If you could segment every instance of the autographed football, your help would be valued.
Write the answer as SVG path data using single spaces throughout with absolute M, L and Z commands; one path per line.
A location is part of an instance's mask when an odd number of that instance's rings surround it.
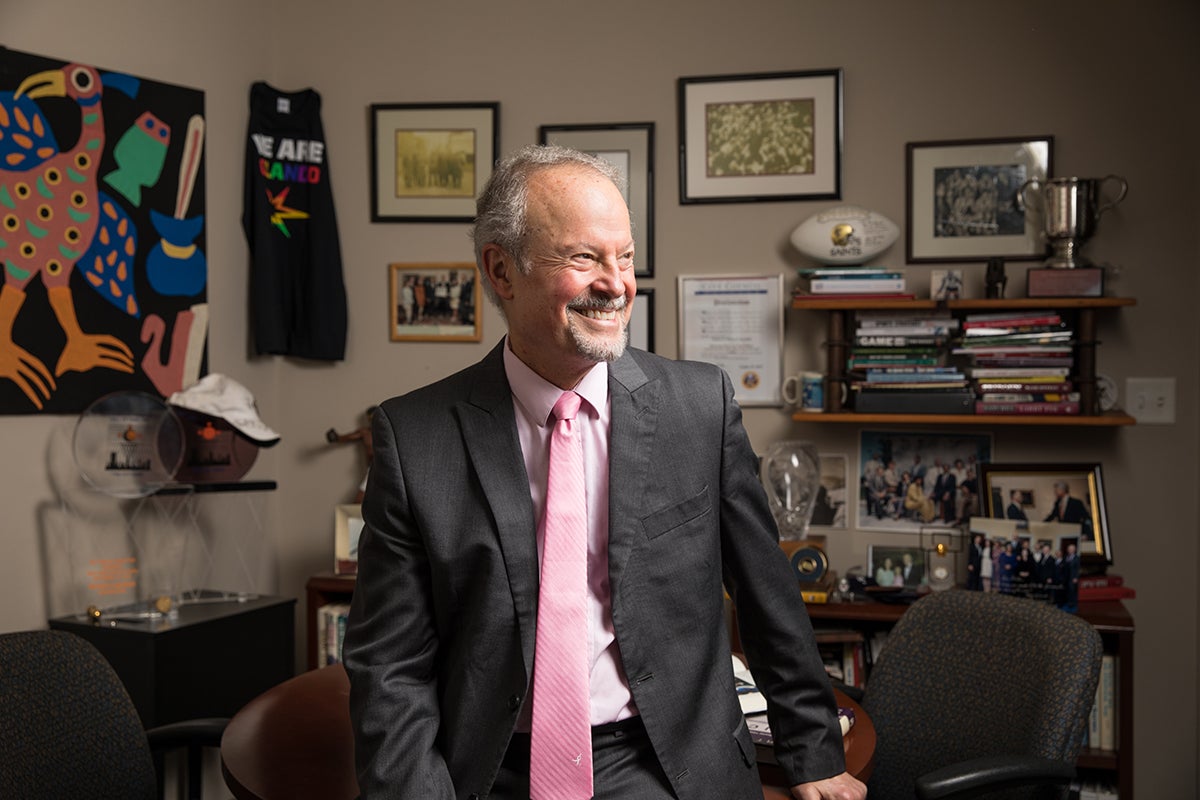
M 843 205 L 819 212 L 806 219 L 791 234 L 791 242 L 801 253 L 819 262 L 827 264 L 862 264 L 886 251 L 899 237 L 899 227 L 885 216 L 859 206 Z

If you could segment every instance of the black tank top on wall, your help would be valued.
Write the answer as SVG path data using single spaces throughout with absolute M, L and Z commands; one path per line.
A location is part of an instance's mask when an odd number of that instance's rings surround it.
M 320 95 L 313 89 L 290 92 L 279 91 L 262 82 L 255 82 L 250 90 L 250 115 L 246 145 L 243 226 L 251 254 L 250 311 L 255 351 L 259 354 L 278 354 L 325 360 L 342 360 L 345 353 L 347 314 L 338 231 L 330 183 L 329 161 L 320 115 Z

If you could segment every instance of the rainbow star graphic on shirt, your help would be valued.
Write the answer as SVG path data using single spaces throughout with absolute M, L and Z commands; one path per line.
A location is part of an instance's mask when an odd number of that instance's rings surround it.
M 308 219 L 310 214 L 285 206 L 287 196 L 291 187 L 285 187 L 279 194 L 273 195 L 270 190 L 266 192 L 271 205 L 277 212 L 271 215 L 271 223 L 279 229 L 286 237 L 290 238 L 290 232 L 285 224 L 287 219 Z

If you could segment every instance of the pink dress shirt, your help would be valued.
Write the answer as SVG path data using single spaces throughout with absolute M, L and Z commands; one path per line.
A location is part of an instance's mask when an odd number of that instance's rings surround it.
M 608 365 L 602 362 L 596 365 L 573 389 L 584 399 L 577 418 L 583 429 L 588 526 L 588 578 L 589 634 L 592 662 L 590 682 L 591 724 L 597 725 L 630 717 L 637 713 L 622 666 L 611 615 L 611 591 L 608 566 L 609 500 L 609 472 L 608 445 L 611 409 L 608 397 Z M 546 381 L 515 356 L 506 346 L 503 353 L 506 373 L 513 395 L 516 421 L 536 520 L 540 520 L 544 510 L 546 492 L 551 411 L 563 390 Z M 526 702 L 517 730 L 528 731 L 532 703 Z M 537 544 L 540 562 L 542 543 L 539 537 Z

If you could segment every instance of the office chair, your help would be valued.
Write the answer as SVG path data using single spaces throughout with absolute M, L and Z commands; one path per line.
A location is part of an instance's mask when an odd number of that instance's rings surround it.
M 1074 767 L 1095 695 L 1102 654 L 1101 638 L 1090 624 L 1049 605 L 1028 599 L 975 591 L 953 590 L 933 594 L 914 603 L 894 626 L 867 681 L 862 704 L 875 726 L 877 737 L 874 768 L 868 787 L 871 800 L 1062 796 L 1075 778 Z
M 189 800 L 201 800 L 201 747 L 218 747 L 227 719 L 215 718 L 179 722 L 144 730 L 135 706 L 114 669 L 92 644 L 69 632 L 45 630 L 0 634 L 0 797 L 30 800 L 144 800 L 162 797 L 162 775 L 156 768 L 156 753 L 187 747 Z

